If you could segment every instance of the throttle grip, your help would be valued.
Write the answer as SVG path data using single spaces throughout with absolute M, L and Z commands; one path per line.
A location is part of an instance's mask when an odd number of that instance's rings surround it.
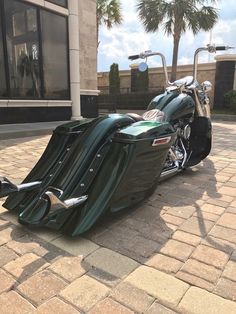
M 216 46 L 215 49 L 216 51 L 221 50 L 227 50 L 227 47 L 225 46 Z
M 128 59 L 131 60 L 135 60 L 140 58 L 140 55 L 131 55 L 133 56 L 129 56 Z

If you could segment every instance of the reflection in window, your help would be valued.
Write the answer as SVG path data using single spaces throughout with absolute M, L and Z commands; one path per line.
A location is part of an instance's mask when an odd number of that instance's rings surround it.
M 1 24 L 2 26 L 1 16 L 0 14 L 0 97 L 6 97 L 6 86 L 5 69 L 5 64 L 4 59 L 3 46 L 2 29 Z
M 43 62 L 44 80 L 44 92 L 46 98 L 59 99 L 69 99 L 68 84 L 68 62 L 67 39 L 67 21 L 65 17 L 59 16 L 54 14 L 47 11 L 41 11 L 42 39 Z
M 67 7 L 67 0 L 46 0 L 48 1 L 61 6 L 66 7 Z
M 11 95 L 14 97 L 29 97 L 36 98 L 41 97 L 39 71 L 39 44 L 38 37 L 37 18 L 36 9 L 31 6 L 16 1 L 8 0 L 5 3 L 6 27 L 8 58 L 9 67 Z

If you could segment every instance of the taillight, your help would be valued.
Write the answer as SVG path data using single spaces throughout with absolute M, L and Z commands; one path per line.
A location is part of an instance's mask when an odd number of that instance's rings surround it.
M 170 137 L 166 137 L 158 139 L 154 139 L 153 143 L 152 144 L 153 147 L 161 145 L 167 144 L 171 141 L 171 137 L 169 136 Z

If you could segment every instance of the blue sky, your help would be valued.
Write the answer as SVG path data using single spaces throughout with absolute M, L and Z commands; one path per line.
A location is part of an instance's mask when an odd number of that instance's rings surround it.
M 121 70 L 129 69 L 128 55 L 135 54 L 147 50 L 153 50 L 163 52 L 167 59 L 167 64 L 170 66 L 171 62 L 173 45 L 171 36 L 167 37 L 161 29 L 156 33 L 145 33 L 144 29 L 138 18 L 136 10 L 137 0 L 121 0 L 123 17 L 123 22 L 121 26 L 117 26 L 108 31 L 103 25 L 100 29 L 100 33 L 99 37 L 101 42 L 99 47 L 98 56 L 98 71 L 109 71 L 110 65 L 114 62 L 118 63 Z M 217 6 L 219 13 L 219 20 L 212 32 L 212 43 L 219 45 L 225 44 L 236 47 L 236 4 L 235 0 L 219 0 Z M 210 34 L 205 32 L 200 32 L 196 37 L 189 31 L 181 37 L 179 52 L 179 64 L 192 64 L 194 50 L 199 47 L 208 44 L 210 40 Z M 214 61 L 214 55 L 209 57 L 208 53 L 203 53 L 200 57 L 200 62 Z M 161 62 L 157 59 L 151 57 L 148 62 L 150 67 L 159 66 Z M 230 53 L 236 53 L 236 50 L 231 50 Z

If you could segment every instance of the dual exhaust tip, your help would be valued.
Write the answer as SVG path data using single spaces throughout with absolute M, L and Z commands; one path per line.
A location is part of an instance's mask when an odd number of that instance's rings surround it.
M 47 214 L 55 213 L 62 210 L 67 210 L 73 208 L 82 204 L 88 199 L 88 195 L 82 196 L 75 198 L 71 198 L 64 201 L 60 200 L 60 196 L 64 193 L 62 190 L 52 187 L 48 187 L 48 190 L 40 197 L 47 202 Z M 0 198 L 9 196 L 10 194 L 14 193 L 30 191 L 40 188 L 42 182 L 40 181 L 25 183 L 18 185 L 15 184 L 5 177 L 0 177 Z

